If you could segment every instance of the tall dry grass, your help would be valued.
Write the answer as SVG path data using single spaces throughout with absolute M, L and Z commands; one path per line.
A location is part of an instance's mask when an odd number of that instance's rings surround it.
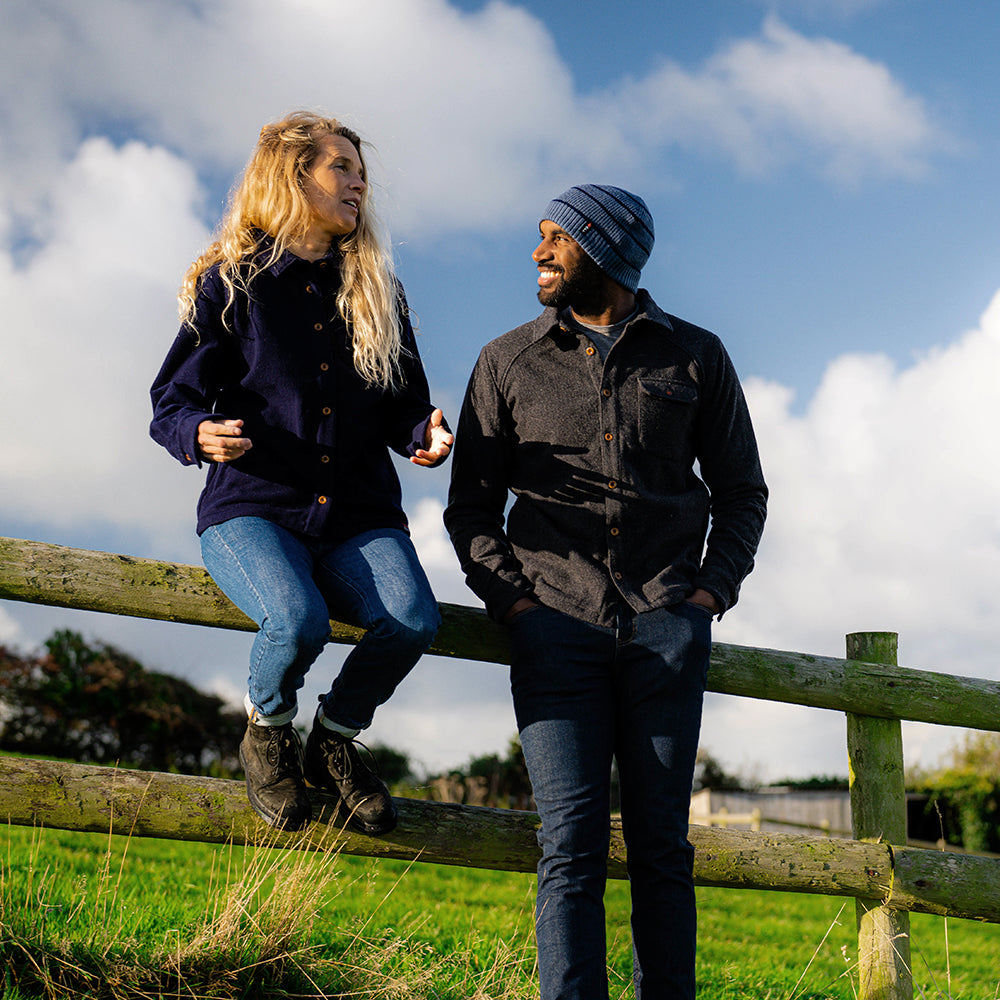
M 315 850 L 276 849 L 266 836 L 250 848 L 228 847 L 214 856 L 208 895 L 210 903 L 195 922 L 167 930 L 158 941 L 140 940 L 134 935 L 135 914 L 123 889 L 130 839 L 118 855 L 110 841 L 93 878 L 79 878 L 73 899 L 57 889 L 57 873 L 44 862 L 43 831 L 36 830 L 15 887 L 12 857 L 0 869 L 0 957 L 4 1000 L 163 1000 L 168 997 L 189 1000 L 254 1000 L 266 997 L 325 998 L 383 998 L 387 1000 L 521 1000 L 526 996 L 525 957 L 532 944 L 529 926 L 518 942 L 496 938 L 493 959 L 484 970 L 469 950 L 441 953 L 410 935 L 369 930 L 380 906 L 402 886 L 406 868 L 368 911 L 364 920 L 332 950 L 326 933 L 317 933 L 317 923 L 329 919 L 345 886 L 335 833 Z

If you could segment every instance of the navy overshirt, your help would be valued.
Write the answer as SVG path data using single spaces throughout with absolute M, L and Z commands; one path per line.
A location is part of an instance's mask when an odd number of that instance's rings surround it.
M 433 408 L 401 288 L 400 303 L 403 319 L 402 389 L 394 392 L 367 384 L 354 368 L 350 335 L 335 305 L 340 282 L 338 251 L 310 263 L 288 252 L 254 278 L 251 298 L 239 294 L 222 322 L 227 293 L 215 265 L 203 275 L 192 326 L 182 326 L 152 387 L 151 436 L 183 464 L 202 464 L 197 445 L 198 425 L 205 420 L 242 419 L 253 448 L 231 463 L 209 463 L 207 480 L 198 505 L 197 531 L 237 516 L 258 516 L 313 538 L 338 542 L 375 528 L 407 528 L 399 482 L 388 448 L 405 457 L 423 447 L 424 430 Z

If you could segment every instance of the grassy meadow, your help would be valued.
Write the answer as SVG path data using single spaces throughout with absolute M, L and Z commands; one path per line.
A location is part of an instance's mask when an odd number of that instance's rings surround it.
M 340 855 L 156 841 L 4 826 L 0 835 L 0 978 L 4 1000 L 47 998 L 174 998 L 353 997 L 386 1000 L 507 1000 L 536 997 L 532 927 L 534 876 L 355 858 Z M 699 995 L 702 1000 L 852 1000 L 857 994 L 854 903 L 841 898 L 700 888 Z M 955 1000 L 1000 999 L 1000 926 L 918 915 L 911 917 L 915 996 Z M 615 881 L 608 888 L 609 963 L 613 997 L 631 997 L 627 884 Z

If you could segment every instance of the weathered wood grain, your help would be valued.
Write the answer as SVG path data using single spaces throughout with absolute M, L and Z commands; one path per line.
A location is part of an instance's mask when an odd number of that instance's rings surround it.
M 711 691 L 875 716 L 1000 731 L 1000 682 L 852 660 L 718 643 L 714 646 L 708 684 Z M 229 602 L 202 567 L 0 537 L 0 599 L 5 599 L 222 628 L 253 630 L 255 625 Z M 509 662 L 507 632 L 487 618 L 483 610 L 442 603 L 443 625 L 430 651 L 439 655 L 498 663 Z M 355 643 L 361 635 L 360 629 L 331 621 L 331 638 L 338 643 Z
M 853 835 L 856 839 L 871 843 L 906 844 L 905 787 L 901 724 L 898 719 L 878 718 L 851 712 L 847 714 L 847 741 Z M 855 904 L 859 939 L 858 990 L 860 1000 L 911 1000 L 913 993 L 909 913 L 859 897 Z M 889 665 L 896 665 L 898 637 L 895 633 L 853 633 L 847 636 L 847 654 L 850 659 L 876 661 Z
M 212 843 L 257 844 L 507 871 L 534 872 L 539 856 L 536 834 L 539 821 L 534 813 L 396 798 L 400 819 L 398 829 L 383 837 L 367 837 L 345 828 L 329 795 L 311 792 L 316 818 L 305 832 L 281 833 L 267 828 L 249 808 L 243 784 L 236 781 L 0 756 L 0 823 Z M 893 850 L 884 844 L 691 826 L 689 836 L 695 847 L 695 881 L 702 885 L 811 893 L 883 900 L 895 908 L 1000 922 L 1000 866 L 990 859 L 913 849 L 903 851 L 902 875 L 893 868 Z M 612 822 L 609 875 L 625 879 L 625 848 L 619 822 Z M 961 885 L 962 893 L 949 892 L 952 885 Z

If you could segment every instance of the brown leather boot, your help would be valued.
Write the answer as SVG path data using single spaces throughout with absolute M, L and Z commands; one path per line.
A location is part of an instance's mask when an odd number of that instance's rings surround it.
M 311 807 L 303 779 L 301 739 L 290 721 L 283 726 L 265 726 L 249 723 L 239 749 L 239 757 L 245 773 L 248 798 L 252 807 L 269 826 L 292 832 L 303 827 L 311 820 Z
M 306 742 L 304 774 L 307 781 L 315 787 L 329 791 L 339 796 L 341 810 L 350 825 L 362 832 L 371 835 L 379 835 L 391 831 L 397 824 L 397 811 L 388 789 L 375 772 L 362 761 L 355 740 L 327 729 L 317 718 Z

